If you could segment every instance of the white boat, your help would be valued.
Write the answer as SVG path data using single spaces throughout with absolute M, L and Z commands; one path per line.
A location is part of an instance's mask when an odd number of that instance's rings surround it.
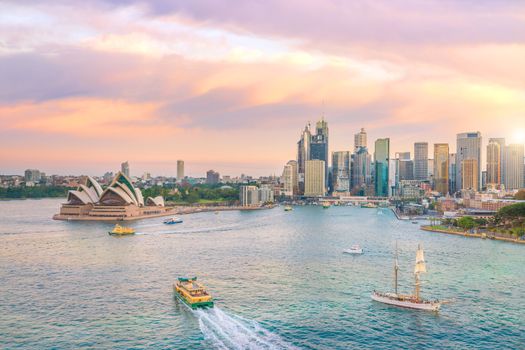
M 183 221 L 182 219 L 178 218 L 170 218 L 163 221 L 164 224 L 173 224 L 182 223 Z
M 343 253 L 350 254 L 363 254 L 363 249 L 358 245 L 354 245 L 349 249 L 347 249 L 343 251 Z
M 416 255 L 416 262 L 414 270 L 415 282 L 415 290 L 414 294 L 402 294 L 398 293 L 398 272 L 399 268 L 397 256 L 397 246 L 396 249 L 396 255 L 394 267 L 394 274 L 395 280 L 394 284 L 395 288 L 395 293 L 384 293 L 376 291 L 373 291 L 371 298 L 375 301 L 395 306 L 413 309 L 432 311 L 438 311 L 444 302 L 437 300 L 426 300 L 420 297 L 420 288 L 421 284 L 420 279 L 420 274 L 426 272 L 426 264 L 424 258 L 424 254 L 421 245 L 419 245 Z

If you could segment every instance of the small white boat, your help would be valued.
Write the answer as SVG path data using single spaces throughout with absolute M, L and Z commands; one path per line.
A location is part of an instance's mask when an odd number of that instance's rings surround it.
M 363 254 L 363 249 L 358 245 L 354 245 L 349 249 L 347 249 L 343 251 L 343 253 L 350 254 Z
M 178 218 L 170 218 L 163 221 L 164 224 L 173 224 L 182 223 L 183 221 L 182 219 Z

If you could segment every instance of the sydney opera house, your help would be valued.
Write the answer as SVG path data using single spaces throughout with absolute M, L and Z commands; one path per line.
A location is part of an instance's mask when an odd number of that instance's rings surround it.
M 164 199 L 160 196 L 155 198 L 149 197 L 145 200 L 140 189 L 134 187 L 131 180 L 120 171 L 104 190 L 99 183 L 91 177 L 88 177 L 86 183 L 79 186 L 77 190 L 72 190 L 68 192 L 67 202 L 63 204 L 60 209 L 60 213 L 52 217 L 57 220 L 131 220 L 149 217 L 161 216 L 170 214 L 170 208 L 164 207 Z

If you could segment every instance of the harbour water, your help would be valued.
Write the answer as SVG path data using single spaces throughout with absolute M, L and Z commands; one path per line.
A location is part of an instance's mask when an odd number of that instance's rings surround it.
M 176 349 L 277 349 L 288 348 L 311 349 L 390 348 L 419 349 L 523 349 L 525 345 L 525 246 L 426 232 L 409 222 L 399 221 L 386 209 L 299 207 L 289 213 L 277 208 L 263 211 L 186 214 L 183 224 L 165 225 L 157 218 L 130 223 L 138 233 L 129 237 L 114 237 L 107 234 L 112 224 L 54 221 L 50 219 L 62 200 L 47 199 L 0 202 L 0 348 L 113 349 L 171 348 Z M 413 287 L 413 268 L 417 244 L 421 243 L 425 250 L 428 272 L 423 277 L 422 295 L 427 298 L 452 299 L 438 314 L 396 308 L 371 301 L 370 294 L 374 289 L 392 290 L 393 252 L 396 240 L 399 248 L 400 291 L 410 292 Z M 216 309 L 192 311 L 174 299 L 172 284 L 177 276 L 195 276 L 205 284 L 216 300 Z M 358 243 L 366 252 L 360 256 L 342 255 L 342 250 Z

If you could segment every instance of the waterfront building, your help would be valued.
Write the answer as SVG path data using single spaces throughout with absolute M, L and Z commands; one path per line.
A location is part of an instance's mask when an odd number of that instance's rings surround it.
M 461 177 L 462 175 L 461 182 L 461 190 L 467 190 L 478 191 L 479 187 L 479 167 L 477 159 L 464 159 L 461 163 Z
M 502 183 L 501 171 L 502 165 L 502 159 L 501 144 L 491 137 L 487 146 L 487 184 L 496 185 Z
M 305 172 L 305 191 L 303 195 L 312 197 L 317 196 L 324 196 L 326 192 L 326 188 L 325 169 L 325 163 L 323 160 L 314 159 L 306 161 Z
M 434 190 L 438 192 L 443 195 L 447 195 L 449 192 L 449 145 L 446 143 L 435 143 L 434 146 L 434 174 L 433 178 L 434 186 Z
M 340 151 L 332 153 L 332 184 L 333 192 L 350 192 L 350 161 L 351 157 L 349 151 Z
M 480 181 L 479 181 L 481 174 L 481 146 L 482 140 L 480 132 L 468 132 L 457 134 L 456 164 L 456 187 L 459 189 L 465 189 L 469 188 L 476 190 L 480 190 Z M 466 168 L 470 170 L 470 166 L 475 163 L 477 167 L 475 170 L 476 175 L 468 174 L 467 179 L 476 179 L 477 188 L 470 188 L 471 183 L 466 186 L 461 183 L 464 177 L 462 173 L 464 167 L 462 163 L 466 160 L 473 160 L 476 162 L 469 162 Z
M 505 147 L 505 179 L 504 183 L 507 190 L 519 189 L 524 187 L 524 144 L 511 144 Z
M 456 155 L 455 153 L 451 153 L 450 155 L 449 153 L 449 193 L 453 194 L 457 191 L 456 184 Z
M 121 163 L 121 171 L 125 176 L 130 177 L 130 170 L 128 161 Z
M 250 185 L 248 186 L 241 186 L 240 189 L 240 202 L 241 206 L 252 206 L 258 204 L 258 189 L 256 186 Z
M 299 194 L 303 194 L 304 190 L 305 162 L 310 159 L 310 147 L 311 137 L 310 126 L 311 125 L 307 124 L 301 134 L 300 139 L 297 144 L 297 162 L 298 182 Z
M 262 204 L 273 203 L 274 201 L 274 190 L 272 185 L 268 184 L 262 184 L 259 189 L 258 191 L 258 195 L 259 203 Z
M 414 178 L 417 180 L 426 180 L 428 177 L 428 142 L 416 142 L 414 145 Z
M 240 194 L 239 192 L 241 206 L 245 207 L 249 207 L 260 206 L 266 203 L 270 203 L 274 201 L 274 192 L 272 187 L 268 185 L 262 185 L 260 189 L 256 186 L 250 185 L 245 185 L 240 187 Z
M 325 169 L 324 171 L 325 185 L 326 188 L 328 184 L 328 158 L 329 152 L 328 135 L 328 126 L 326 121 L 323 118 L 316 123 L 316 134 L 311 136 L 310 149 L 310 155 L 309 160 L 315 160 L 315 159 L 324 161 Z
M 354 137 L 354 152 L 355 152 L 361 148 L 366 148 L 367 146 L 367 136 L 366 132 L 364 128 L 361 128 L 360 132 L 355 134 Z
M 40 181 L 42 177 L 41 173 L 39 170 L 35 169 L 26 169 L 24 173 L 24 180 L 26 183 L 36 183 Z
M 388 167 L 389 163 L 389 159 L 390 141 L 388 137 L 383 139 L 377 139 L 375 142 L 374 163 L 375 173 L 375 194 L 380 197 L 384 197 L 388 196 L 389 192 L 389 183 L 388 179 L 389 175 Z
M 100 220 L 104 221 L 127 220 L 156 216 L 168 215 L 171 209 L 164 207 L 164 200 L 162 196 L 154 197 L 148 197 L 145 201 L 140 189 L 133 186 L 131 179 L 122 172 L 118 172 L 109 185 L 103 190 L 99 183 L 91 177 L 86 177 L 85 182 L 80 184 L 76 190 L 69 190 L 67 198 L 67 202 L 61 206 L 60 213 L 52 218 L 59 220 Z
M 179 182 L 183 180 L 185 175 L 184 174 L 185 170 L 184 169 L 184 161 L 182 160 L 177 160 L 177 179 Z
M 282 178 L 283 188 L 283 195 L 288 197 L 292 197 L 297 194 L 298 189 L 297 172 L 297 163 L 295 160 L 291 160 L 284 166 Z
M 220 175 L 219 173 L 214 171 L 215 170 L 208 170 L 206 174 L 206 184 L 215 184 L 219 183 Z
M 353 159 L 351 171 L 352 171 L 352 179 L 351 184 L 352 188 L 351 192 L 356 195 L 365 195 L 368 189 L 371 184 L 372 175 L 371 174 L 371 158 L 366 147 L 360 147 L 353 155 Z

